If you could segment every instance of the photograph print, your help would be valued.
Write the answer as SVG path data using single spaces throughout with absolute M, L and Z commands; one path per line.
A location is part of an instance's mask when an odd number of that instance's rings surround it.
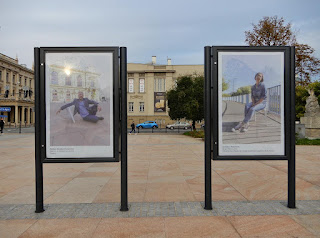
M 47 158 L 77 158 L 100 157 L 113 157 L 113 54 L 105 52 L 98 53 L 84 52 L 46 53 L 45 58 L 46 65 L 45 69 L 46 91 L 46 126 Z
M 284 52 L 247 52 L 218 52 L 218 61 L 219 107 L 219 155 L 237 156 L 254 155 L 284 155 L 284 68 Z

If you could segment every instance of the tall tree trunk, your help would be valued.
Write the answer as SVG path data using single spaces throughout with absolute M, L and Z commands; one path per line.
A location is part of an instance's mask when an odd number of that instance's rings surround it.
M 195 120 L 193 120 L 192 125 L 193 130 L 196 130 L 195 125 Z

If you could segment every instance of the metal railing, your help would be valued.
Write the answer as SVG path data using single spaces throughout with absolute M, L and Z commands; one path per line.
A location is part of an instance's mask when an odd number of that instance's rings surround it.
M 281 85 L 276 85 L 278 86 L 271 87 L 267 89 L 267 104 L 266 108 L 267 112 L 275 113 L 276 114 L 280 115 L 281 109 Z M 226 97 L 223 97 L 224 102 L 225 101 L 229 101 L 236 102 L 244 104 L 252 102 L 251 98 L 251 94 L 244 94 L 242 95 Z
M 139 129 L 141 128 L 136 128 L 135 133 L 162 133 L 183 134 L 185 132 L 192 131 L 192 127 L 187 129 L 181 128 L 170 129 L 166 127 L 164 128 L 145 128 Z M 130 128 L 128 128 L 127 130 L 128 134 L 132 129 Z M 134 132 L 131 133 L 134 134 Z M 198 129 L 199 131 L 199 128 Z
M 278 85 L 270 88 L 268 88 L 268 92 L 267 96 L 268 100 L 268 111 L 276 114 L 280 114 L 281 110 L 281 85 Z

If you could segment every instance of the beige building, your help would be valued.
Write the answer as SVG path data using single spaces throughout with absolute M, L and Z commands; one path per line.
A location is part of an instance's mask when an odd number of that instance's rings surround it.
M 172 65 L 169 58 L 166 65 L 162 65 L 156 64 L 156 57 L 152 56 L 152 62 L 147 64 L 133 63 L 128 63 L 127 67 L 128 75 L 127 89 L 128 113 L 128 128 L 134 119 L 136 124 L 149 120 L 156 121 L 161 128 L 174 122 L 169 117 L 169 110 L 166 98 L 166 92 L 174 87 L 176 81 L 179 76 L 190 74 L 203 74 L 204 70 L 204 65 Z M 10 108 L 11 112 L 0 112 L 1 115 L 8 116 L 4 118 L 6 125 L 18 126 L 20 121 L 24 126 L 25 122 L 27 125 L 34 124 L 34 71 L 19 64 L 17 60 L 4 55 L 0 53 L 0 107 Z M 85 96 L 99 101 L 104 100 L 105 96 L 100 93 L 97 81 L 98 75 L 89 71 L 71 70 L 72 76 L 68 77 L 61 67 L 55 65 L 51 65 L 49 75 L 51 87 L 51 99 L 55 102 L 68 102 L 77 97 L 77 91 L 84 91 Z
M 166 65 L 160 65 L 156 64 L 156 57 L 152 56 L 152 62 L 148 64 L 128 63 L 127 68 L 128 77 L 127 81 L 128 89 L 127 87 L 128 115 L 128 128 L 134 119 L 135 124 L 141 123 L 148 120 L 152 121 L 156 121 L 161 128 L 165 128 L 166 125 L 173 123 L 169 116 L 169 110 L 166 98 L 166 92 L 174 87 L 177 79 L 180 76 L 190 74 L 204 74 L 204 65 L 172 65 L 169 58 Z
M 14 59 L 4 55 L 0 53 L 0 108 L 10 108 L 10 112 L 0 112 L 0 114 L 6 116 L 4 118 L 6 125 L 18 126 L 21 120 L 22 125 L 27 125 L 34 124 L 35 120 L 34 113 L 34 74 L 33 70 L 29 69 L 24 65 L 19 65 L 18 59 Z

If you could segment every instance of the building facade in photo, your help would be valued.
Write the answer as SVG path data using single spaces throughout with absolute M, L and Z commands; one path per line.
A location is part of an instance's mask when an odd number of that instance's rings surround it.
M 169 110 L 166 98 L 166 92 L 174 87 L 178 77 L 183 75 L 198 74 L 204 74 L 204 65 L 172 65 L 169 58 L 166 65 L 160 65 L 156 64 L 156 57 L 152 56 L 152 62 L 148 64 L 128 63 L 127 68 L 127 100 L 128 104 L 127 108 L 128 112 L 128 128 L 133 121 L 137 124 L 146 121 L 156 121 L 160 128 L 164 128 L 169 124 L 174 123 L 169 116 Z
M 105 100 L 105 96 L 100 93 L 98 82 L 99 74 L 93 72 L 89 70 L 85 71 L 74 68 L 75 69 L 67 69 L 64 67 L 56 65 L 50 65 L 49 68 L 49 73 L 48 71 L 50 86 L 51 102 L 63 103 L 67 103 L 72 101 L 76 98 L 78 98 L 78 92 L 83 92 L 85 97 L 91 100 L 100 101 Z
M 34 124 L 35 120 L 34 109 L 34 74 L 33 70 L 29 69 L 24 65 L 19 65 L 18 59 L 14 59 L 0 53 L 0 107 L 8 109 L 5 111 L 1 111 L 0 113 L 4 119 L 6 125 L 15 126 L 19 126 L 21 121 L 21 125 L 30 125 Z

